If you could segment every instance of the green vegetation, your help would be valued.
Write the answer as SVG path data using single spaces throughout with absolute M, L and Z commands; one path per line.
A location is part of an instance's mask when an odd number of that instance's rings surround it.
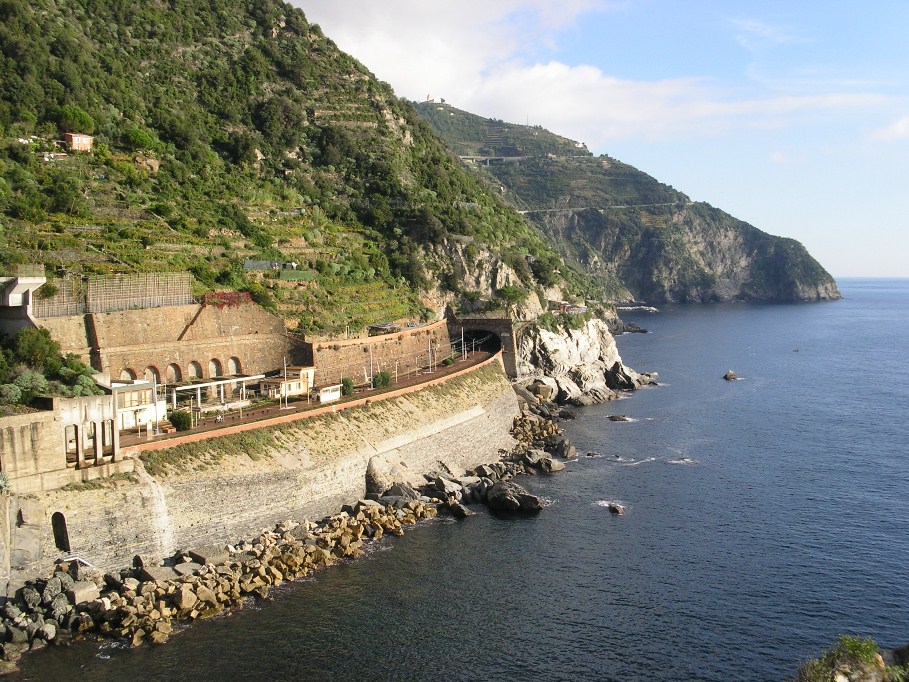
M 343 377 L 341 381 L 341 390 L 342 396 L 347 397 L 354 395 L 354 381 L 349 377 Z
M 3 0 L 0 4 L 0 238 L 0 267 L 20 263 L 45 263 L 52 275 L 187 270 L 195 275 L 197 293 L 215 289 L 247 290 L 257 302 L 281 314 L 304 334 L 329 335 L 373 323 L 426 317 L 419 293 L 438 285 L 456 292 L 460 284 L 444 276 L 452 271 L 449 238 L 464 237 L 500 256 L 525 263 L 528 256 L 546 264 L 520 274 L 525 288 L 557 283 L 560 259 L 544 237 L 460 164 L 416 111 L 336 46 L 297 9 L 276 0 L 176 0 L 170 3 L 113 3 L 106 0 Z M 66 131 L 94 134 L 94 152 L 61 154 L 58 138 Z M 245 259 L 296 263 L 295 275 L 243 269 Z M 577 291 L 589 288 L 582 272 L 568 278 Z
M 186 443 L 160 450 L 141 453 L 140 458 L 147 472 L 154 476 L 166 476 L 172 474 L 185 474 L 193 471 L 206 469 L 217 464 L 226 457 L 243 457 L 256 461 L 268 455 L 270 449 L 274 447 L 276 434 L 280 432 L 283 427 L 266 427 L 204 440 L 196 443 Z
M 536 281 L 548 286 L 547 275 L 561 269 L 559 276 L 573 282 L 574 273 L 583 273 L 613 300 L 637 297 L 652 301 L 710 301 L 738 298 L 793 300 L 801 297 L 803 288 L 833 282 L 831 278 L 797 241 L 773 237 L 706 204 L 692 203 L 687 196 L 632 167 L 606 155 L 594 157 L 582 145 L 537 127 L 509 124 L 476 116 L 443 104 L 427 102 L 415 106 L 458 155 L 469 157 L 512 157 L 480 159 L 473 166 L 478 177 L 483 178 L 556 244 L 565 265 L 539 258 L 530 264 Z M 583 292 L 583 286 L 574 286 L 574 292 Z M 586 298 L 603 298 L 586 293 Z
M 374 374 L 372 381 L 373 388 L 386 388 L 392 385 L 392 379 L 390 373 L 384 370 Z
M 883 677 L 873 677 L 884 682 L 904 682 L 909 679 L 909 668 L 902 666 L 892 666 L 884 667 L 877 644 L 870 637 L 864 638 L 842 635 L 835 646 L 823 654 L 820 658 L 807 661 L 799 668 L 796 682 L 835 682 L 838 672 L 848 676 L 867 674 L 882 672 Z
M 189 412 L 181 410 L 176 410 L 169 413 L 167 418 L 177 431 L 186 431 L 192 429 L 192 416 Z
M 86 366 L 74 355 L 61 356 L 59 343 L 53 340 L 47 329 L 22 329 L 13 337 L 0 335 L 0 405 L 29 405 L 38 396 L 50 396 L 71 397 L 103 394 L 92 378 L 93 370 Z

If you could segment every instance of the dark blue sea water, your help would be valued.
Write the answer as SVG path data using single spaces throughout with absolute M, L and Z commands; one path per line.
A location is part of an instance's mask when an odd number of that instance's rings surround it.
M 909 280 L 849 280 L 841 282 L 844 301 L 801 305 L 722 305 L 667 308 L 658 314 L 625 315 L 653 332 L 619 338 L 623 360 L 639 370 L 659 370 L 663 386 L 641 390 L 630 399 L 587 409 L 566 426 L 582 457 L 554 477 L 524 479 L 525 485 L 553 502 L 539 517 L 506 521 L 482 514 L 462 522 L 432 522 L 384 543 L 364 560 L 324 571 L 315 579 L 280 588 L 271 602 L 188 628 L 164 647 L 130 650 L 91 642 L 26 658 L 23 679 L 160 680 L 618 680 L 791 680 L 800 661 L 819 652 L 842 633 L 870 635 L 886 646 L 909 642 L 909 362 L 904 348 L 909 332 Z M 628 509 L 623 517 L 612 517 L 602 502 L 619 499 Z M 606 416 L 623 413 L 637 421 L 614 424 Z M 745 379 L 730 383 L 721 379 L 729 368 Z

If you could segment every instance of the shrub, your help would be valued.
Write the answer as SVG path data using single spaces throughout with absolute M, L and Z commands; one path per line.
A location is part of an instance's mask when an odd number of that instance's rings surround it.
M 341 392 L 343 396 L 349 396 L 353 395 L 354 391 L 354 383 L 352 379 L 348 377 L 344 377 L 341 381 Z
M 191 429 L 192 425 L 192 417 L 190 413 L 186 411 L 178 410 L 170 413 L 168 419 L 177 431 L 186 431 Z
M 800 666 L 796 682 L 826 682 L 833 679 L 837 671 L 872 668 L 879 664 L 878 659 L 879 650 L 875 642 L 869 637 L 862 639 L 857 637 L 842 635 L 839 639 L 836 646 L 824 653 L 820 659 L 811 659 Z
M 22 390 L 17 386 L 13 384 L 2 384 L 0 387 L 0 404 L 16 404 L 21 402 L 22 396 Z
M 381 371 L 376 373 L 373 377 L 372 384 L 373 388 L 382 388 L 389 387 L 392 382 L 389 372 L 385 371 Z

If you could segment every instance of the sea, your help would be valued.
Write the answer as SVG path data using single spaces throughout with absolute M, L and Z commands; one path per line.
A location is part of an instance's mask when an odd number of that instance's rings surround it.
M 650 330 L 647 334 L 626 334 L 617 339 L 624 362 L 640 371 L 658 371 L 660 385 L 639 390 L 626 399 L 578 410 L 578 418 L 563 425 L 581 455 L 555 476 L 525 477 L 521 483 L 549 503 L 536 517 L 503 520 L 483 511 L 463 521 L 435 520 L 379 543 L 363 558 L 273 590 L 273 598 L 181 630 L 166 646 L 131 649 L 118 643 L 89 641 L 25 656 L 19 680 L 194 680 L 541 680 L 668 681 L 793 680 L 800 662 L 819 654 L 842 634 L 872 637 L 884 647 L 909 643 L 909 359 L 909 280 L 841 280 L 842 301 L 787 305 L 741 304 L 666 306 L 657 313 L 629 312 L 622 316 Z M 609 501 L 625 506 L 624 516 L 610 514 Z M 727 382 L 722 377 L 731 368 L 742 380 Z M 629 422 L 609 421 L 609 415 L 627 415 Z

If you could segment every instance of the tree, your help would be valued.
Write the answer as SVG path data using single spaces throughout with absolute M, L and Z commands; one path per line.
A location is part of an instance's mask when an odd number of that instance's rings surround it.
M 79 107 L 72 105 L 63 105 L 60 109 L 58 117 L 58 122 L 61 129 L 65 132 L 92 134 L 95 130 L 95 121 L 88 113 Z
M 372 382 L 373 388 L 385 388 L 390 386 L 392 382 L 389 372 L 385 371 L 381 371 L 374 374 Z
M 45 328 L 36 329 L 28 328 L 18 332 L 13 341 L 13 350 L 16 359 L 26 364 L 29 368 L 48 374 L 57 374 L 62 364 L 59 343 L 53 340 L 49 331 Z
M 348 377 L 343 377 L 341 381 L 341 392 L 344 397 L 353 395 L 354 391 L 354 383 L 352 379 Z
M 524 290 L 513 285 L 507 285 L 494 291 L 494 296 L 503 302 L 509 317 L 513 315 L 514 308 L 527 299 L 528 293 Z

